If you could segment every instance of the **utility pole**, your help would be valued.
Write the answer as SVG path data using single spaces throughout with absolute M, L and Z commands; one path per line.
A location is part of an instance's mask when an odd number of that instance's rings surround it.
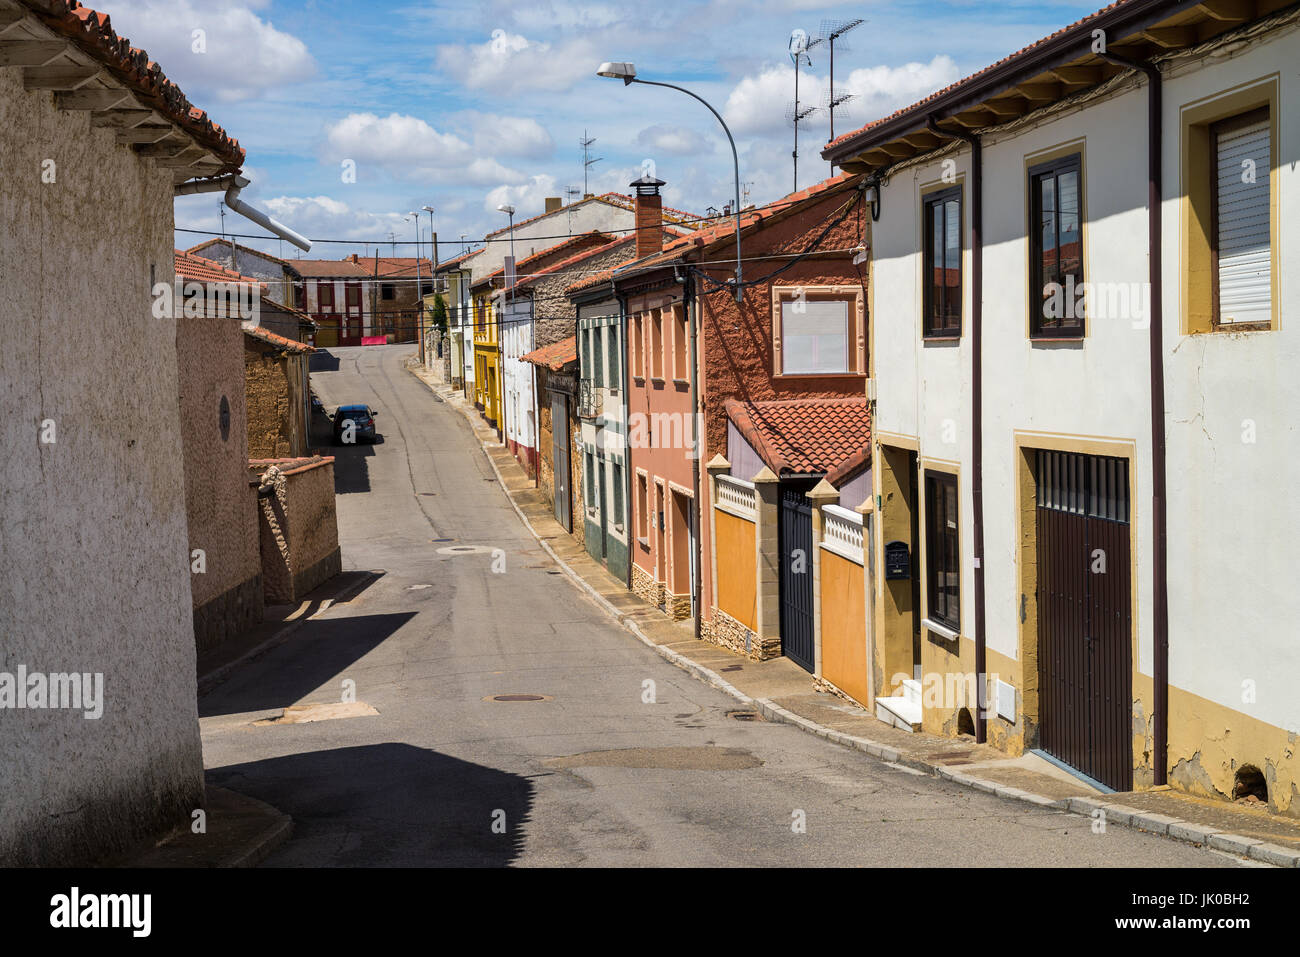
M 837 93 L 834 86 L 834 62 L 835 44 L 838 39 L 866 21 L 859 18 L 845 21 L 823 21 L 821 27 L 822 35 L 829 44 L 830 56 L 830 71 L 827 103 L 830 120 L 830 140 L 834 141 L 834 108 L 852 98 L 852 94 Z M 843 52 L 850 52 L 848 45 L 842 45 Z

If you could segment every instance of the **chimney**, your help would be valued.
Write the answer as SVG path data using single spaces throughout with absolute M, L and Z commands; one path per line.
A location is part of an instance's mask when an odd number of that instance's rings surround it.
M 665 182 L 655 178 L 646 172 L 638 179 L 628 185 L 635 188 L 634 218 L 636 230 L 636 258 L 638 259 L 661 252 L 663 247 L 663 232 L 662 199 L 659 191 Z
M 354 264 L 358 262 L 358 256 L 355 252 L 349 256 L 349 261 Z
M 563 208 L 563 203 L 561 197 L 547 197 L 545 200 L 545 212 L 550 213 L 558 211 Z

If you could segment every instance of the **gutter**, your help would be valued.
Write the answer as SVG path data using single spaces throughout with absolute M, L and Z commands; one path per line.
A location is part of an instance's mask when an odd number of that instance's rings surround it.
M 224 202 L 229 208 L 304 251 L 311 251 L 311 241 L 257 209 L 239 199 L 240 191 L 252 182 L 238 173 L 207 180 L 193 180 L 174 187 L 173 196 L 225 191 Z
M 1168 601 L 1165 400 L 1163 353 L 1162 266 L 1162 161 L 1163 155 L 1162 80 L 1159 68 L 1150 61 L 1137 61 L 1112 53 L 1101 53 L 1105 59 L 1145 74 L 1148 80 L 1148 223 L 1150 300 L 1149 353 L 1151 404 L 1153 564 L 1153 687 L 1154 785 L 1167 785 L 1168 759 Z
M 933 116 L 926 116 L 926 125 L 935 135 L 947 135 L 964 141 L 970 146 L 972 170 L 971 187 L 971 296 L 972 400 L 971 404 L 972 440 L 973 577 L 974 589 L 975 633 L 974 637 L 978 703 L 974 720 L 976 743 L 986 742 L 987 681 L 986 668 L 986 597 L 984 572 L 983 452 L 982 417 L 983 393 L 982 372 L 982 152 L 980 136 L 963 131 L 947 131 L 939 128 Z

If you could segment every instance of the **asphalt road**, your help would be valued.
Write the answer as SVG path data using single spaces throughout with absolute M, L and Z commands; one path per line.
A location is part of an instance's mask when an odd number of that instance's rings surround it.
M 337 506 L 345 569 L 383 569 L 383 576 L 354 600 L 311 620 L 290 641 L 243 667 L 200 702 L 205 759 L 211 781 L 262 799 L 294 817 L 295 835 L 266 862 L 270 865 L 775 866 L 789 865 L 968 866 L 1232 866 L 1236 858 L 1118 827 L 1095 835 L 1087 818 L 1008 801 L 895 767 L 785 725 L 729 718 L 737 703 L 661 659 L 618 626 L 558 571 L 515 515 L 465 420 L 402 368 L 413 346 L 331 349 L 312 384 L 326 406 L 363 401 L 376 409 L 381 443 L 336 451 Z M 354 682 L 358 714 L 307 723 L 253 724 L 293 704 L 340 703 L 347 682 Z M 541 695 L 540 701 L 489 701 L 499 694 Z

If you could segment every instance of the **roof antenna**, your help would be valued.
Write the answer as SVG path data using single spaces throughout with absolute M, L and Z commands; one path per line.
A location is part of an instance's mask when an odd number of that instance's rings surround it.
M 799 99 L 799 69 L 802 61 L 811 66 L 812 62 L 807 51 L 824 42 L 824 37 L 810 38 L 804 29 L 795 29 L 789 39 L 789 52 L 795 68 L 795 96 L 793 105 L 786 110 L 786 117 L 794 126 L 794 147 L 792 152 L 793 166 L 793 192 L 798 192 L 798 128 L 801 121 L 817 112 L 819 108 L 815 106 L 801 109 Z
M 830 140 L 834 141 L 834 111 L 836 106 L 842 104 L 853 96 L 836 90 L 834 84 L 834 57 L 836 41 L 865 22 L 863 18 L 848 20 L 823 20 L 821 24 L 821 35 L 828 42 L 830 51 L 830 71 L 827 104 L 830 116 Z M 851 53 L 851 48 L 845 43 L 841 42 L 841 51 Z
M 584 197 L 590 192 L 588 185 L 588 173 L 590 169 L 595 163 L 600 162 L 603 158 L 590 158 L 590 148 L 596 142 L 596 138 L 588 137 L 586 129 L 580 141 L 580 145 L 583 151 L 584 177 L 584 184 L 583 193 Z

